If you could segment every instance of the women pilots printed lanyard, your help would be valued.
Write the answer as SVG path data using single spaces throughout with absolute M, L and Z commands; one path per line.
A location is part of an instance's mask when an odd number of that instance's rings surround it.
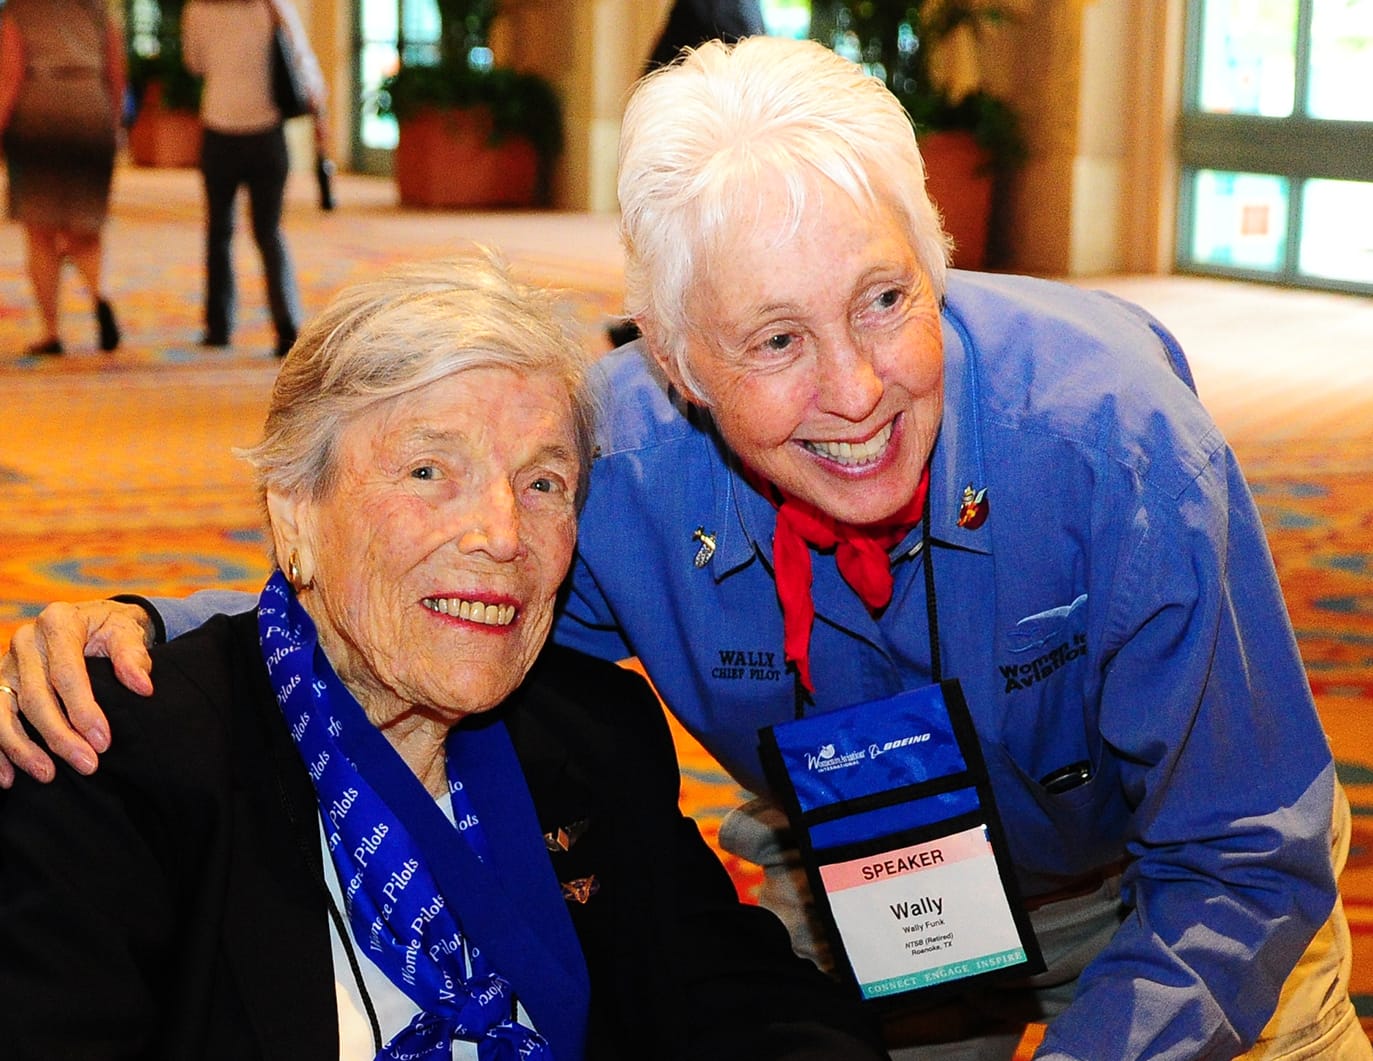
M 285 719 L 316 790 L 330 851 L 344 887 L 346 913 L 353 935 L 367 955 L 422 1011 L 378 1053 L 378 1061 L 450 1058 L 454 1038 L 476 1042 L 480 1061 L 553 1061 L 549 1040 L 562 1044 L 558 1059 L 580 1057 L 588 995 L 585 968 L 566 909 L 550 872 L 519 764 L 500 723 L 466 731 L 454 726 L 445 748 L 455 819 L 451 826 L 317 650 L 315 627 L 279 570 L 270 578 L 260 598 L 258 620 L 263 656 Z M 528 984 L 527 1005 L 550 979 L 558 986 L 537 1008 L 546 1037 L 517 1021 L 512 981 Z M 500 792 L 480 812 L 466 781 Z M 488 950 L 506 953 L 508 960 L 499 972 Z M 506 891 L 523 900 L 518 910 L 506 910 Z M 474 936 L 489 942 L 478 948 Z
M 760 729 L 760 751 L 767 774 L 791 821 L 818 906 L 828 926 L 838 960 L 866 999 L 885 999 L 966 987 L 969 981 L 993 975 L 1028 975 L 1044 967 L 1017 890 L 1008 852 L 973 724 L 957 679 L 942 679 L 928 504 L 923 515 L 922 539 L 933 685 L 809 717 L 799 709 L 796 720 Z

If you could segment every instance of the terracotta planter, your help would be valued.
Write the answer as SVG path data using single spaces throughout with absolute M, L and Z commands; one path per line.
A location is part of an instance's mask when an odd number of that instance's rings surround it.
M 919 144 L 927 172 L 926 190 L 943 216 L 945 228 L 954 239 L 953 261 L 954 267 L 977 270 L 985 268 L 994 179 L 990 166 L 990 155 L 979 146 L 971 133 L 959 131 L 943 131 L 919 136 Z
M 426 108 L 399 121 L 399 141 L 392 161 L 400 202 L 404 206 L 451 208 L 528 207 L 536 204 L 539 182 L 539 157 L 531 142 L 519 137 L 508 137 L 497 143 L 490 143 L 491 119 L 485 108 L 448 109 Z
M 198 115 L 193 112 L 166 109 L 161 103 L 161 85 L 154 82 L 147 86 L 139 111 L 128 133 L 129 158 L 138 166 L 172 168 L 199 166 L 202 126 Z

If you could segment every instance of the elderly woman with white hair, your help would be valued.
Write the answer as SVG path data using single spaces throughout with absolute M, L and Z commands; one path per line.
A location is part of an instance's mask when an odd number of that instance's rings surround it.
M 887 1031 L 903 1057 L 1011 1058 L 1026 1021 L 1048 1021 L 1039 1059 L 1373 1057 L 1348 996 L 1349 939 L 1335 881 L 1348 849 L 1349 813 L 1302 667 L 1257 512 L 1231 451 L 1196 397 L 1183 351 L 1159 321 L 1109 296 L 1031 279 L 952 272 L 910 121 L 884 85 L 816 44 L 754 37 L 732 47 L 711 43 L 640 82 L 625 113 L 619 178 L 629 306 L 644 339 L 596 366 L 607 407 L 569 595 L 553 638 L 602 658 L 638 655 L 669 708 L 757 799 L 726 818 L 721 843 L 768 870 L 763 901 L 786 916 L 797 949 L 848 977 L 874 1006 L 896 997 Z M 93 769 L 95 748 L 67 728 L 42 672 L 45 657 L 78 731 L 104 741 L 89 693 L 69 677 L 75 644 L 106 622 L 120 636 L 91 638 L 138 682 L 146 619 L 117 603 L 53 609 L 19 634 L 0 671 L 53 742 Z M 52 767 L 2 724 L 0 746 L 28 769 Z M 162 618 L 183 629 L 204 604 L 165 603 Z
M 218 620 L 154 652 L 157 693 L 143 702 L 97 664 L 91 668 L 117 742 L 93 779 L 66 770 L 49 789 L 25 779 L 0 806 L 0 991 L 6 999 L 5 1056 L 15 1058 L 478 1058 L 482 1061 L 720 1057 L 876 1061 L 865 1015 L 813 966 L 793 954 L 774 916 L 739 902 L 727 874 L 677 806 L 678 775 L 667 725 L 644 680 L 616 665 L 544 646 L 572 552 L 591 446 L 592 407 L 578 345 L 546 297 L 517 286 L 496 266 L 476 260 L 407 269 L 345 290 L 306 330 L 279 372 L 262 440 L 244 454 L 256 469 L 277 566 L 252 612 Z

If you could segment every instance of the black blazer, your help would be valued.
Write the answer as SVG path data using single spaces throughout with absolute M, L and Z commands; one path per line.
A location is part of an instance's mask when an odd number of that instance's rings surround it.
M 105 659 L 90 661 L 96 695 L 110 718 L 114 742 L 94 777 L 84 778 L 62 765 L 50 786 L 22 777 L 0 802 L 0 1052 L 11 1058 L 203 1058 L 332 1061 L 338 1057 L 337 1021 L 315 796 L 274 699 L 258 649 L 255 614 L 211 619 L 204 627 L 154 651 L 155 696 L 145 700 L 120 687 Z M 785 929 L 770 913 L 739 903 L 728 875 L 677 806 L 679 774 L 662 711 L 645 681 L 617 666 L 551 646 L 501 713 L 511 733 L 545 831 L 585 820 L 589 827 L 568 851 L 549 855 L 563 882 L 596 876 L 600 891 L 570 908 L 590 973 L 593 994 L 587 1057 L 598 1060 L 678 1058 L 881 1058 L 866 1016 L 814 967 L 791 954 Z

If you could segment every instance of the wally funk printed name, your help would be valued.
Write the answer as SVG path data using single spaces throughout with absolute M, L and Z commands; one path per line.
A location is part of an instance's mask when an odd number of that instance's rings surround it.
M 952 948 L 954 933 L 950 931 L 934 934 L 928 934 L 946 925 L 942 916 L 943 896 L 922 896 L 913 900 L 889 905 L 890 913 L 901 923 L 901 933 L 911 937 L 905 941 L 905 950 L 914 955 Z

